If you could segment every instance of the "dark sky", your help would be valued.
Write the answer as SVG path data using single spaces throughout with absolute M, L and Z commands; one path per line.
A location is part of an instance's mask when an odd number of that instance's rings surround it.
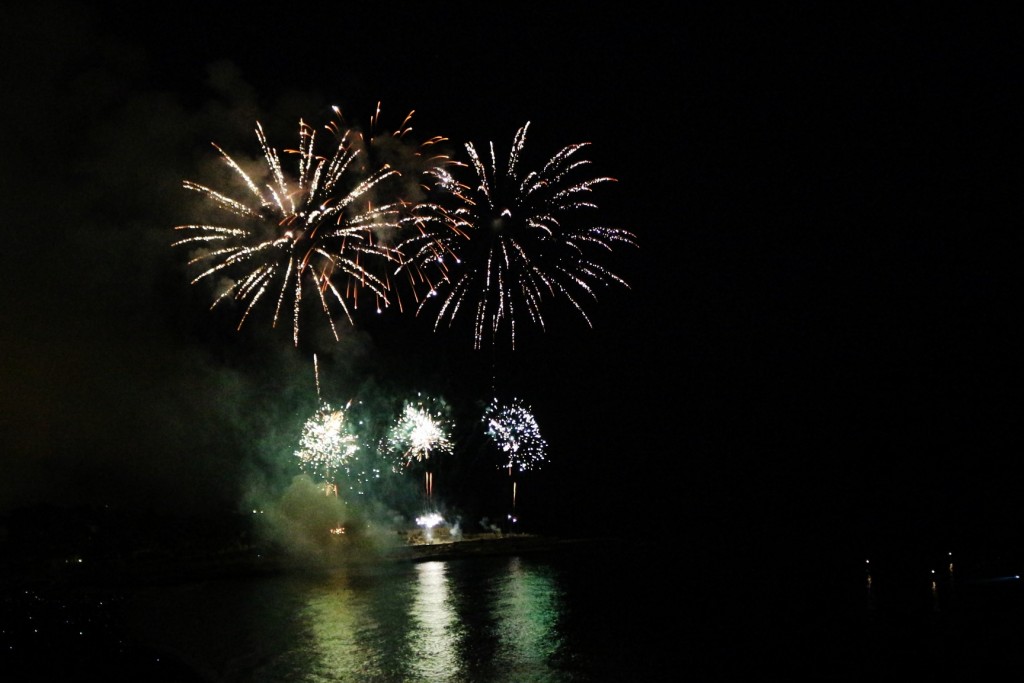
M 473 351 L 469 336 L 419 318 L 365 322 L 341 344 L 318 349 L 323 384 L 342 401 L 368 382 L 436 387 L 468 405 L 487 398 L 492 378 L 530 403 L 549 444 L 549 464 L 530 481 L 547 514 L 578 525 L 605 515 L 621 528 L 769 529 L 934 538 L 1008 532 L 1024 521 L 1019 485 L 1019 341 L 1020 119 L 1013 104 L 1023 76 L 1020 41 L 1004 18 L 964 9 L 944 14 L 922 2 L 866 10 L 863 3 L 677 4 L 670 10 L 595 9 L 587 4 L 538 10 L 486 3 L 334 3 L 262 10 L 173 4 L 123 11 L 45 2 L 28 5 L 2 29 L 4 271 L 0 334 L 0 435 L 5 466 L 0 501 L 5 509 L 42 501 L 211 510 L 233 504 L 282 457 L 313 398 L 312 347 L 292 348 L 286 333 L 255 324 L 235 333 L 232 312 L 208 310 L 209 293 L 191 285 L 172 228 L 192 219 L 182 180 L 196 178 L 215 158 L 210 142 L 254 156 L 257 119 L 281 148 L 295 144 L 298 120 L 325 123 L 334 104 L 351 120 L 367 121 L 378 101 L 390 124 L 412 111 L 416 133 L 508 149 L 517 128 L 530 121 L 527 149 L 543 160 L 565 145 L 584 141 L 595 173 L 617 178 L 596 197 L 604 223 L 634 231 L 641 247 L 609 254 L 609 263 L 631 286 L 605 291 L 588 310 L 593 324 L 553 306 L 544 334 L 526 334 L 516 350 Z

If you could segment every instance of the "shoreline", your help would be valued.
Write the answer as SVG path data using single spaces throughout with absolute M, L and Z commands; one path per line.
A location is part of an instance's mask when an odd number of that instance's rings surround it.
M 304 554 L 256 546 L 185 555 L 162 554 L 121 558 L 72 558 L 40 564 L 32 563 L 6 568 L 2 575 L 2 583 L 6 589 L 40 587 L 78 589 L 106 589 L 147 585 L 160 585 L 284 574 L 312 574 L 350 569 L 363 569 L 377 565 L 562 551 L 567 549 L 608 544 L 608 539 L 569 538 L 523 533 L 499 534 L 488 533 L 430 541 L 412 537 L 392 543 L 376 543 L 369 541 L 345 541 Z

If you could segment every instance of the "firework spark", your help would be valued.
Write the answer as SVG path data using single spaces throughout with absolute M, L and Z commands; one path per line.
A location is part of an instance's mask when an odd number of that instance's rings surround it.
M 262 126 L 257 122 L 256 132 L 266 166 L 257 180 L 219 146 L 213 145 L 240 182 L 241 199 L 187 179 L 183 187 L 202 194 L 218 211 L 231 217 L 231 224 L 188 224 L 174 228 L 189 234 L 172 245 L 195 248 L 188 265 L 205 267 L 191 282 L 217 277 L 225 282 L 210 308 L 230 297 L 246 303 L 238 329 L 268 292 L 275 301 L 272 324 L 275 328 L 287 301 L 292 309 L 292 337 L 297 347 L 304 292 L 311 296 L 328 320 L 335 339 L 340 339 L 335 321 L 343 314 L 352 323 L 349 301 L 355 301 L 354 286 L 343 292 L 335 282 L 342 277 L 371 290 L 378 300 L 387 302 L 388 284 L 366 266 L 376 260 L 401 262 L 398 251 L 381 242 L 379 234 L 400 230 L 400 203 L 375 204 L 370 200 L 373 189 L 400 172 L 385 165 L 373 170 L 356 162 L 360 154 L 346 135 L 333 128 L 337 145 L 327 157 L 315 152 L 317 134 L 312 127 L 300 120 L 298 150 L 284 150 L 297 158 L 297 173 L 293 179 L 286 175 L 279 151 L 269 145 Z
M 607 176 L 574 181 L 576 173 L 591 162 L 577 156 L 589 143 L 572 144 L 561 149 L 538 171 L 522 172 L 519 167 L 529 122 L 516 132 L 508 159 L 500 163 L 492 141 L 488 159 L 483 159 L 472 142 L 465 145 L 475 172 L 475 188 L 460 183 L 451 193 L 456 205 L 448 216 L 453 226 L 445 233 L 435 237 L 435 241 L 458 258 L 450 277 L 429 294 L 441 296 L 435 331 L 446 318 L 450 325 L 464 307 L 472 311 L 474 347 L 479 349 L 487 336 L 493 341 L 507 323 L 514 349 L 517 317 L 523 315 L 544 330 L 542 303 L 546 298 L 565 297 L 590 326 L 592 322 L 584 309 L 584 298 L 597 300 L 596 286 L 614 283 L 629 287 L 625 281 L 600 264 L 592 254 L 609 252 L 618 244 L 637 246 L 636 236 L 625 229 L 597 226 L 579 218 L 580 210 L 597 208 L 589 197 L 595 186 L 615 180 Z M 425 297 L 416 311 L 419 315 L 433 296 Z
M 483 420 L 486 425 L 486 433 L 501 452 L 503 461 L 498 468 L 507 469 L 511 475 L 514 469 L 521 472 L 535 468 L 545 460 L 547 444 L 541 434 L 535 418 L 529 408 L 520 399 L 514 399 L 503 405 L 494 398 L 485 410 Z
M 344 463 L 338 472 L 343 476 L 345 488 L 351 493 L 358 495 L 371 494 L 387 475 L 392 472 L 392 462 L 387 454 L 381 451 L 374 436 L 376 420 L 371 418 L 370 413 L 371 409 L 360 400 L 353 400 L 346 407 L 346 426 L 358 438 L 358 448 L 356 453 Z
M 327 403 L 322 403 L 316 412 L 304 425 L 300 439 L 299 448 L 295 453 L 301 469 L 322 479 L 330 491 L 337 493 L 336 474 L 358 450 L 357 438 L 350 430 L 346 420 L 346 408 L 336 409 Z

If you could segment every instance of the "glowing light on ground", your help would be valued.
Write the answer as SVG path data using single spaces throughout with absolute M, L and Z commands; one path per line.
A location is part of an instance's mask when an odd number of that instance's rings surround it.
M 430 514 L 423 515 L 416 518 L 417 525 L 422 526 L 426 529 L 430 529 L 444 522 L 443 517 L 437 513 L 428 513 Z
M 433 540 L 433 529 L 437 526 L 444 523 L 443 517 L 437 513 L 428 513 L 428 514 L 417 517 L 416 520 L 417 525 L 424 528 L 424 538 L 429 542 Z

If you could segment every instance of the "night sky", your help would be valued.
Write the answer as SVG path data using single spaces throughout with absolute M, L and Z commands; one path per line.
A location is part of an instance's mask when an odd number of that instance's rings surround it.
M 4 272 L 0 313 L 0 434 L 4 463 L 0 500 L 4 511 L 43 502 L 217 514 L 240 507 L 248 490 L 277 476 L 315 397 L 312 352 L 317 352 L 324 389 L 341 402 L 361 387 L 391 385 L 440 391 L 467 409 L 490 396 L 492 381 L 529 403 L 549 444 L 549 461 L 523 485 L 524 505 L 558 528 L 821 540 L 1003 543 L 1024 524 L 1019 465 L 1021 122 L 1015 103 L 1023 75 L 1019 39 L 1004 18 L 910 3 L 865 10 L 862 3 L 676 4 L 669 10 L 548 6 L 541 10 L 483 3 L 336 3 L 233 10 L 178 3 L 123 11 L 45 2 L 26 5 L 2 30 Z M 604 290 L 586 309 L 593 324 L 553 301 L 544 333 L 524 323 L 518 345 L 474 350 L 467 328 L 433 329 L 433 319 L 368 315 L 337 345 L 316 334 L 297 350 L 284 330 L 254 321 L 236 332 L 237 310 L 209 309 L 210 291 L 192 284 L 172 227 L 189 222 L 193 198 L 181 186 L 217 161 L 212 141 L 230 152 L 258 156 L 254 127 L 260 121 L 276 147 L 296 145 L 298 120 L 323 125 L 337 105 L 351 122 L 367 122 L 380 101 L 382 120 L 394 126 L 412 110 L 415 133 L 508 150 L 518 127 L 531 123 L 526 149 L 537 165 L 566 145 L 585 141 L 594 174 L 617 178 L 595 194 L 601 223 L 634 231 L 640 247 L 615 249 L 606 264 L 631 285 Z

